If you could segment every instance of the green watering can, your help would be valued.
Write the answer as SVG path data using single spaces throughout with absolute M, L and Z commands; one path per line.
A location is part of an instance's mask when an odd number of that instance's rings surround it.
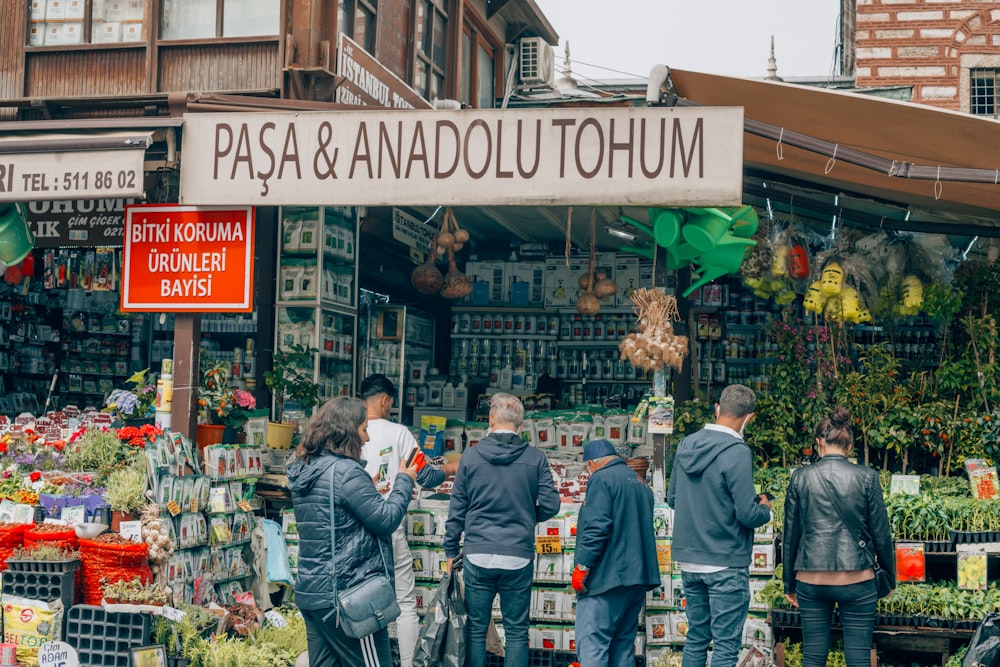
M 0 204 L 0 261 L 9 266 L 18 264 L 30 253 L 35 244 L 35 238 L 27 222 L 25 210 L 22 203 Z

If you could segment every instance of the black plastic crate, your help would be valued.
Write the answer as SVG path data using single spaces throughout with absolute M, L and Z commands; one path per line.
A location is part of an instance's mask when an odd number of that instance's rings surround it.
M 7 571 L 2 572 L 2 592 L 4 596 L 13 595 L 45 602 L 61 600 L 66 611 L 73 605 L 74 600 L 75 586 L 74 572 L 60 573 L 30 572 Z
M 129 649 L 149 644 L 150 628 L 150 615 L 135 613 L 107 613 L 102 606 L 84 605 L 74 605 L 66 614 L 65 634 L 67 642 L 76 649 L 79 656 L 81 667 L 130 667 Z
M 79 567 L 80 561 L 76 558 L 68 560 L 56 561 L 16 560 L 11 558 L 6 561 L 9 571 L 18 572 L 29 572 L 55 574 L 75 573 Z

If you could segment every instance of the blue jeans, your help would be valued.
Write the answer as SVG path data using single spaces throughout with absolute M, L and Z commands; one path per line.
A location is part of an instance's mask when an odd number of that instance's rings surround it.
M 533 562 L 518 570 L 508 570 L 477 567 L 465 558 L 464 568 L 465 603 L 467 608 L 466 638 L 467 642 L 467 667 L 484 667 L 486 659 L 486 636 L 492 613 L 493 600 L 499 593 L 504 633 L 505 654 L 504 667 L 528 667 L 529 610 L 531 598 Z
M 705 667 L 709 643 L 713 646 L 711 667 L 734 667 L 737 663 L 741 645 L 742 633 L 747 616 L 750 598 L 748 567 L 727 569 L 711 573 L 700 573 L 682 572 L 688 629 L 683 650 L 682 667 Z
M 646 587 L 639 585 L 616 588 L 597 595 L 580 597 L 577 601 L 575 631 L 578 661 L 582 667 L 635 667 L 634 643 L 638 627 L 638 616 L 644 603 Z
M 870 655 L 878 597 L 875 579 L 858 583 L 840 586 L 815 585 L 797 581 L 795 591 L 799 605 L 803 640 L 803 667 L 822 667 L 826 665 L 830 641 L 830 634 L 834 605 L 838 608 L 843 634 L 845 660 L 848 667 L 868 667 L 871 663 Z

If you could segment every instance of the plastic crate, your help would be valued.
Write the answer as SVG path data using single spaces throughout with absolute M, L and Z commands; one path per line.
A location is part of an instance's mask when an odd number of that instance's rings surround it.
M 8 570 L 2 573 L 2 591 L 4 596 L 13 595 L 45 602 L 56 600 L 61 600 L 65 611 L 72 606 L 74 601 L 75 585 L 74 572 L 58 573 L 32 572 L 20 572 Z
M 102 606 L 84 605 L 75 605 L 66 613 L 65 641 L 75 648 L 79 656 L 81 666 L 110 667 L 130 667 L 129 649 L 149 644 L 150 618 L 149 614 L 129 613 L 107 613 Z
M 76 572 L 79 567 L 80 563 L 79 559 L 55 561 L 21 560 L 7 559 L 8 571 L 19 572 L 49 573 L 53 574 L 72 573 Z

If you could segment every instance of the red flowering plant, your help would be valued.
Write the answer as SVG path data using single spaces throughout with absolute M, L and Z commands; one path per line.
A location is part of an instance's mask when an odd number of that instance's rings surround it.
M 126 444 L 130 447 L 138 449 L 144 449 L 146 445 L 155 442 L 157 438 L 163 433 L 162 429 L 150 424 L 145 424 L 141 426 L 126 426 L 116 430 L 118 438 L 121 442 Z

